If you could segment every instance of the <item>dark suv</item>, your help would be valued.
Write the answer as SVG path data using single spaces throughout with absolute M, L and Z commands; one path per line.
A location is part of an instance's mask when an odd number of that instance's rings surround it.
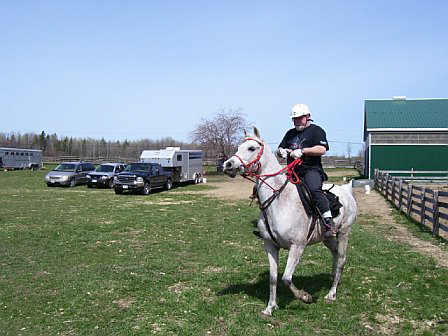
M 73 187 L 80 184 L 85 184 L 88 180 L 87 175 L 95 169 L 94 165 L 89 162 L 63 162 L 54 169 L 48 173 L 45 177 L 45 181 L 49 187 L 58 185 L 67 186 Z
M 106 187 L 113 188 L 114 184 L 114 176 L 124 170 L 126 166 L 124 163 L 104 163 L 97 166 L 94 172 L 89 173 L 87 176 L 88 180 L 86 185 L 90 188 L 94 186 L 98 187 L 103 186 L 101 187 Z
M 135 191 L 146 195 L 150 193 L 153 188 L 164 188 L 168 190 L 172 188 L 172 173 L 162 168 L 160 164 L 156 163 L 132 163 L 127 166 L 123 172 L 115 176 L 114 181 L 114 189 L 116 194 L 120 194 L 124 191 Z

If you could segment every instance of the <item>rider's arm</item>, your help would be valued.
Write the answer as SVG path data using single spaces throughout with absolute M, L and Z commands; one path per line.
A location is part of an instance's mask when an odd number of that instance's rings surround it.
M 321 156 L 325 154 L 326 153 L 326 149 L 324 146 L 320 145 L 315 145 L 315 146 L 302 149 L 303 154 L 307 156 Z

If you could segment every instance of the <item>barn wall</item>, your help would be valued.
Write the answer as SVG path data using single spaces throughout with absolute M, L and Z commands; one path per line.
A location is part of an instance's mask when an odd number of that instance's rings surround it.
M 372 144 L 433 144 L 448 144 L 448 132 L 371 132 L 371 140 Z
M 448 145 L 439 146 L 435 145 L 371 145 L 370 172 L 370 178 L 373 178 L 375 169 L 388 170 L 448 170 Z

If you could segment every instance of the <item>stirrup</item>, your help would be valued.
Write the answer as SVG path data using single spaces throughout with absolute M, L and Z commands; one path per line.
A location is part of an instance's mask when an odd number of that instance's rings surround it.
M 330 230 L 325 231 L 323 235 L 324 235 L 325 238 L 328 238 L 337 237 L 337 231 L 332 229 L 328 229 Z
M 323 235 L 324 235 L 325 238 L 337 237 L 338 231 L 336 224 L 333 219 L 333 218 L 330 217 L 327 222 L 326 218 L 323 218 L 324 230 L 325 230 Z

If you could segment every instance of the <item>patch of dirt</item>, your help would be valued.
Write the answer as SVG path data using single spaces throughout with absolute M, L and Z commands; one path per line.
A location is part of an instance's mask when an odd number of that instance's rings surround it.
M 358 213 L 366 215 L 377 216 L 381 218 L 380 224 L 387 226 L 390 229 L 388 238 L 396 241 L 407 242 L 412 248 L 412 249 L 425 255 L 433 257 L 441 267 L 448 267 L 448 253 L 427 241 L 418 238 L 414 236 L 403 226 L 397 223 L 396 222 L 391 214 L 393 209 L 380 193 L 372 191 L 367 196 L 363 188 L 354 188 L 354 194 L 358 204 Z
M 327 170 L 326 172 L 329 177 L 352 176 L 359 176 L 359 174 L 356 170 L 352 169 L 338 169 L 336 170 Z
M 131 306 L 136 300 L 131 298 L 123 298 L 125 299 L 121 299 L 113 301 L 118 307 L 123 308 L 130 308 Z
M 252 193 L 254 183 L 240 176 L 236 176 L 235 178 L 229 178 L 224 182 L 207 182 L 207 185 L 212 186 L 217 188 L 217 189 L 201 191 L 199 193 L 205 194 L 211 196 L 221 198 L 228 200 L 246 200 L 250 201 L 249 197 L 253 194 Z
M 169 291 L 177 294 L 181 294 L 185 291 L 190 289 L 190 287 L 186 286 L 185 283 L 181 282 L 179 282 L 169 287 L 168 288 Z
M 392 208 L 381 194 L 375 191 L 371 191 L 370 195 L 366 195 L 363 188 L 354 188 L 354 194 L 357 201 L 359 214 L 374 216 L 379 216 L 382 220 L 378 223 L 387 226 L 390 230 L 390 234 L 388 238 L 396 241 L 407 242 L 414 250 L 423 254 L 434 258 L 441 267 L 448 267 L 448 253 L 427 241 L 421 240 L 414 236 L 404 227 L 396 223 L 392 215 Z M 233 178 L 229 178 L 224 182 L 211 182 L 206 184 L 216 187 L 217 189 L 202 191 L 200 193 L 228 200 L 245 200 L 250 201 L 249 197 L 252 193 L 253 183 L 239 176 Z

